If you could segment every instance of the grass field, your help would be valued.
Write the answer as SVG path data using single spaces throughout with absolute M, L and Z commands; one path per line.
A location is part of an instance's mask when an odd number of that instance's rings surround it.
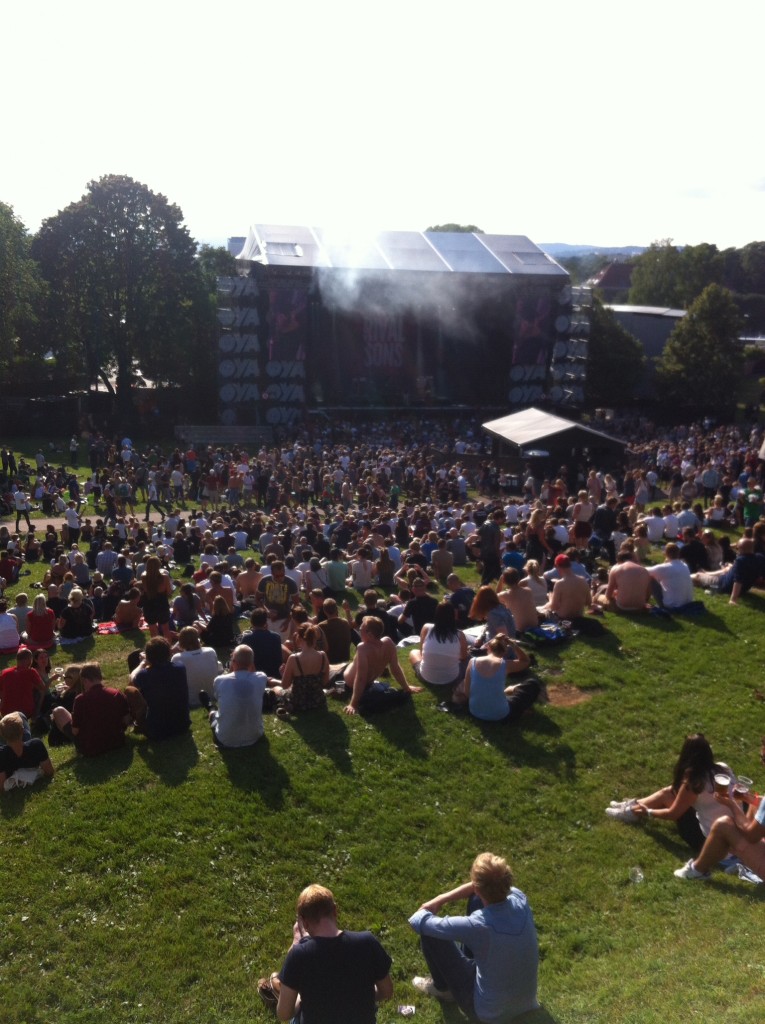
M 131 735 L 123 752 L 86 762 L 67 747 L 51 751 L 58 772 L 51 782 L 0 796 L 3 838 L 0 895 L 0 1019 L 5 1022 L 239 1022 L 272 1019 L 256 998 L 256 978 L 279 966 L 290 939 L 296 894 L 310 880 L 333 888 L 345 927 L 373 929 L 394 958 L 395 999 L 379 1011 L 379 1022 L 395 1021 L 399 1003 L 413 1003 L 422 1022 L 461 1020 L 459 1013 L 416 994 L 408 982 L 425 967 L 405 918 L 425 899 L 465 879 L 474 854 L 487 848 L 507 856 L 534 909 L 541 945 L 540 996 L 545 1009 L 528 1020 L 561 1024 L 714 1021 L 753 1024 L 765 1018 L 765 951 L 762 889 L 719 873 L 708 883 L 682 883 L 671 874 L 690 854 L 671 825 L 626 826 L 606 819 L 604 809 L 611 798 L 644 794 L 668 780 L 685 733 L 704 730 L 718 756 L 765 788 L 758 752 L 764 709 L 752 693 L 763 681 L 762 595 L 751 595 L 734 609 L 722 598 L 704 597 L 709 612 L 699 619 L 605 618 L 606 637 L 583 639 L 539 656 L 538 672 L 551 687 L 577 687 L 588 700 L 538 709 L 517 729 L 485 725 L 437 711 L 440 694 L 426 691 L 407 707 L 375 719 L 347 718 L 334 701 L 328 711 L 285 722 L 267 715 L 265 739 L 252 750 L 222 753 L 213 747 L 203 711 L 194 711 L 190 737 L 153 746 Z M 54 665 L 97 656 L 110 683 L 125 684 L 125 657 L 141 636 L 108 637 L 56 654 Z M 645 873 L 642 884 L 629 881 L 634 865 Z

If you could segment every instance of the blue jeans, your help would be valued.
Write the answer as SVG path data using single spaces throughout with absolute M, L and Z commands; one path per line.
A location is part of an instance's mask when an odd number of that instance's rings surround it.
M 421 947 L 436 989 L 451 992 L 460 1008 L 472 1022 L 478 1020 L 474 1008 L 474 993 L 476 973 L 476 966 L 470 951 L 460 947 L 453 941 L 422 935 L 420 939 Z M 470 914 L 483 905 L 480 899 L 474 895 L 468 900 L 467 913 Z

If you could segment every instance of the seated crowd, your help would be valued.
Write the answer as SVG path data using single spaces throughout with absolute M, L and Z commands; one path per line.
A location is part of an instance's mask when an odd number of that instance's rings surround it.
M 53 472 L 44 460 L 13 481 L 17 531 L 0 528 L 0 580 L 15 596 L 0 598 L 0 652 L 16 659 L 0 676 L 0 733 L 14 755 L 0 781 L 52 774 L 53 767 L 31 730 L 50 734 L 50 743 L 72 743 L 86 757 L 121 747 L 129 728 L 155 742 L 189 732 L 191 710 L 204 706 L 215 743 L 222 748 L 253 746 L 262 736 L 264 710 L 284 717 L 326 709 L 328 699 L 342 699 L 347 715 L 375 713 L 403 704 L 425 688 L 447 698 L 441 706 L 487 721 L 518 722 L 545 691 L 532 673 L 527 639 L 547 636 L 546 627 L 587 630 L 591 615 L 699 611 L 693 587 L 728 596 L 732 605 L 765 579 L 765 523 L 762 519 L 762 469 L 752 452 L 702 450 L 697 441 L 693 460 L 681 444 L 649 449 L 655 463 L 614 477 L 593 468 L 570 486 L 567 468 L 545 480 L 528 471 L 518 496 L 505 495 L 506 481 L 485 462 L 470 483 L 495 492 L 493 499 L 468 500 L 468 474 L 455 447 L 449 457 L 425 457 L 417 447 L 393 443 L 309 444 L 306 440 L 255 456 L 218 449 L 138 453 L 125 442 L 105 461 L 91 450 L 91 473 L 81 490 L 77 475 Z M 49 656 L 70 645 L 93 646 L 95 635 L 148 630 L 148 640 L 123 691 L 104 684 L 98 660 L 53 671 Z M 666 791 L 618 807 L 627 821 L 650 815 L 678 819 L 696 804 L 717 801 L 731 812 L 729 829 L 760 835 L 732 811 L 723 794 L 701 800 L 711 782 L 685 766 Z M 63 515 L 64 525 L 32 529 L 31 501 Z M 38 594 L 19 583 L 34 562 L 45 566 Z M 408 683 L 398 645 L 410 646 L 409 661 L 419 686 Z M 703 833 L 719 848 L 723 826 Z M 464 579 L 467 566 L 481 581 L 474 589 Z M 692 870 L 706 875 L 709 858 L 703 855 Z M 147 504 L 143 521 L 135 514 L 138 502 Z

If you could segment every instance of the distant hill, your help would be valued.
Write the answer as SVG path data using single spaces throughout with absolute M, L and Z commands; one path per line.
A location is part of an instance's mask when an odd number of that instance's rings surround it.
M 579 244 L 557 243 L 536 243 L 543 251 L 554 258 L 559 257 L 569 257 L 589 255 L 594 254 L 606 256 L 636 256 L 645 252 L 647 247 L 630 245 L 612 247 Z

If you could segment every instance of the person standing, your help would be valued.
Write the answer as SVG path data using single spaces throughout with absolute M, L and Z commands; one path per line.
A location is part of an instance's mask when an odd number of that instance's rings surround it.
M 13 494 L 15 508 L 16 514 L 15 531 L 18 532 L 21 518 L 25 519 L 28 530 L 32 530 L 29 514 L 29 508 L 30 504 L 28 495 L 20 485 Z
M 370 931 L 354 932 L 339 929 L 336 904 L 332 891 L 314 883 L 302 891 L 297 901 L 297 919 L 293 928 L 293 944 L 278 975 L 271 979 L 274 989 L 278 986 L 277 1019 L 284 1021 L 293 1020 L 301 1024 L 334 1024 L 341 1021 L 356 1024 L 375 1024 L 377 1003 L 390 999 L 393 994 L 393 983 L 390 975 L 391 957 Z
M 412 984 L 421 992 L 447 1002 L 455 1001 L 470 1019 L 486 1022 L 504 1021 L 537 1008 L 538 940 L 532 912 L 525 895 L 513 885 L 513 874 L 504 858 L 485 852 L 477 856 L 472 866 L 469 881 L 424 903 L 409 919 L 409 924 L 420 936 L 422 949 L 432 977 L 415 977 Z M 447 903 L 468 899 L 468 916 L 435 916 Z M 456 943 L 462 943 L 470 953 L 459 948 Z

